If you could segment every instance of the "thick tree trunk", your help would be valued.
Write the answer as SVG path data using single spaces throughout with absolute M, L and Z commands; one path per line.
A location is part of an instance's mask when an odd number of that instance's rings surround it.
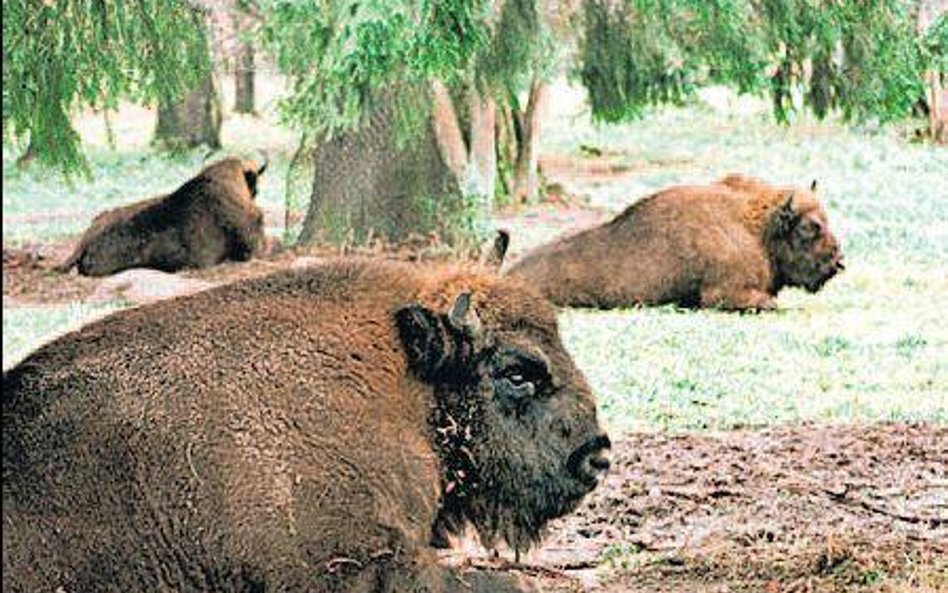
M 942 88 L 941 82 L 938 76 L 934 73 L 930 73 L 928 77 L 929 111 L 929 121 L 931 138 L 934 142 L 943 144 L 948 143 L 948 90 Z
M 495 191 L 497 172 L 496 133 L 496 106 L 492 99 L 478 96 L 475 92 L 470 94 L 470 108 L 471 118 L 470 127 L 471 149 L 468 166 L 468 185 L 464 188 L 466 193 L 481 197 L 484 202 L 483 207 L 488 213 L 491 209 L 492 201 Z
M 514 114 L 520 117 L 520 126 L 521 132 L 517 148 L 517 158 L 514 173 L 512 194 L 516 202 L 532 202 L 537 200 L 539 191 L 538 176 L 538 167 L 540 128 L 540 122 L 546 94 L 546 85 L 538 79 L 534 79 L 531 87 L 527 106 L 524 114 Z
M 195 88 L 188 92 L 180 102 L 174 105 L 159 105 L 158 118 L 155 134 L 155 142 L 169 148 L 190 148 L 203 145 L 218 149 L 221 145 L 220 134 L 222 120 L 219 96 L 213 74 L 208 72 L 207 77 Z
M 456 221 L 468 214 L 457 176 L 451 167 L 461 161 L 452 162 L 444 157 L 435 131 L 436 119 L 430 117 L 421 133 L 404 141 L 399 135 L 395 102 L 392 93 L 378 97 L 373 110 L 356 130 L 338 135 L 316 146 L 313 158 L 315 168 L 311 200 L 299 239 L 301 245 L 322 241 L 362 244 L 374 236 L 394 243 L 415 234 L 426 236 L 437 232 L 445 241 L 456 242 Z
M 250 41 L 241 41 L 238 51 L 235 75 L 235 101 L 234 112 L 244 114 L 255 114 L 255 89 L 254 85 L 255 63 L 254 47 Z

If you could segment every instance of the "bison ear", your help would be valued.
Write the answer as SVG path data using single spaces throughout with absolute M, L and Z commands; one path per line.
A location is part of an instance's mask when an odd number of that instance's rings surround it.
M 493 240 L 487 242 L 482 249 L 482 253 L 479 262 L 482 266 L 497 272 L 503 263 L 505 255 L 509 246 L 510 236 L 508 231 L 501 229 L 497 231 Z
M 263 153 L 264 159 L 263 164 L 258 167 L 254 161 L 246 161 L 243 166 L 244 172 L 244 179 L 250 191 L 252 199 L 256 197 L 258 189 L 258 182 L 259 178 L 264 172 L 266 170 L 269 163 L 269 158 L 266 152 Z
M 418 304 L 413 304 L 398 310 L 394 316 L 401 341 L 406 351 L 410 369 L 423 379 L 432 378 L 444 365 L 448 356 L 445 329 L 438 315 Z
M 779 236 L 788 236 L 801 220 L 801 215 L 794 209 L 793 202 L 794 196 L 791 192 L 786 198 L 785 202 L 776 210 L 771 221 L 772 234 Z

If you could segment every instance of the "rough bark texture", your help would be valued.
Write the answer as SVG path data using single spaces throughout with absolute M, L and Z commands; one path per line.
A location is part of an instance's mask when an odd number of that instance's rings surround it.
M 540 121 L 547 88 L 540 80 L 534 80 L 531 86 L 527 108 L 520 119 L 521 135 L 519 139 L 512 194 L 517 202 L 531 202 L 536 200 L 538 196 L 538 165 L 540 130 Z
M 244 114 L 255 114 L 255 89 L 254 85 L 255 63 L 254 46 L 249 42 L 245 41 L 240 44 L 237 57 L 237 65 L 235 73 L 235 101 L 234 112 Z
M 213 74 L 209 73 L 201 83 L 186 94 L 180 102 L 174 105 L 159 105 L 158 118 L 155 134 L 155 141 L 162 145 L 175 148 L 190 148 L 206 144 L 209 148 L 217 148 L 221 146 L 220 133 L 222 121 L 220 100 Z
M 442 156 L 432 118 L 425 123 L 420 134 L 400 139 L 394 94 L 379 97 L 373 110 L 358 129 L 337 136 L 316 146 L 313 159 L 315 170 L 310 204 L 299 240 L 302 245 L 320 240 L 364 242 L 371 237 L 380 237 L 389 241 L 399 241 L 415 233 L 441 232 L 445 225 L 445 219 L 463 212 L 465 207 L 457 177 Z
M 471 148 L 468 169 L 468 193 L 484 197 L 488 205 L 494 196 L 497 172 L 496 133 L 495 129 L 496 117 L 496 108 L 493 100 L 472 93 L 470 98 L 471 108 L 471 120 L 470 127 Z

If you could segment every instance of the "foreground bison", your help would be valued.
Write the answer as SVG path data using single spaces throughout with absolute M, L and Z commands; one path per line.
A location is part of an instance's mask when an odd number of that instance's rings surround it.
M 609 441 L 598 426 L 593 396 L 560 341 L 552 306 L 516 281 L 480 271 L 412 268 L 407 264 L 344 261 L 242 282 L 116 314 L 44 346 L 3 377 L 3 591 L 366 592 L 519 591 L 510 575 L 444 568 L 434 562 L 430 539 L 473 523 L 486 543 L 501 539 L 521 550 L 537 540 L 546 521 L 569 511 L 595 486 Z
M 815 183 L 808 189 L 772 186 L 756 179 L 739 175 L 731 175 L 712 185 L 672 187 L 639 201 L 607 223 L 537 248 L 513 264 L 507 273 L 536 287 L 555 303 L 566 306 L 613 307 L 672 303 L 687 307 L 714 307 L 737 310 L 774 309 L 777 292 L 786 286 L 801 286 L 814 293 L 844 267 L 838 243 L 828 227 L 826 214 L 814 195 Z
M 91 276 L 104 276 L 135 267 L 151 268 L 171 272 L 186 268 L 203 268 L 228 260 L 246 261 L 259 252 L 264 245 L 263 213 L 254 201 L 259 176 L 265 171 L 266 163 L 258 167 L 255 162 L 229 158 L 209 166 L 172 193 L 148 199 L 101 213 L 95 218 L 71 256 L 56 269 L 65 272 L 76 266 L 80 274 Z

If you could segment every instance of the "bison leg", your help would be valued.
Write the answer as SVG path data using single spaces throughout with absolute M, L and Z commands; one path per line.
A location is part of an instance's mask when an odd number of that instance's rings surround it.
M 773 296 L 763 291 L 753 288 L 745 288 L 736 290 L 731 290 L 716 288 L 706 289 L 701 291 L 701 303 L 702 307 L 716 308 L 735 311 L 770 311 L 776 309 L 776 302 Z

